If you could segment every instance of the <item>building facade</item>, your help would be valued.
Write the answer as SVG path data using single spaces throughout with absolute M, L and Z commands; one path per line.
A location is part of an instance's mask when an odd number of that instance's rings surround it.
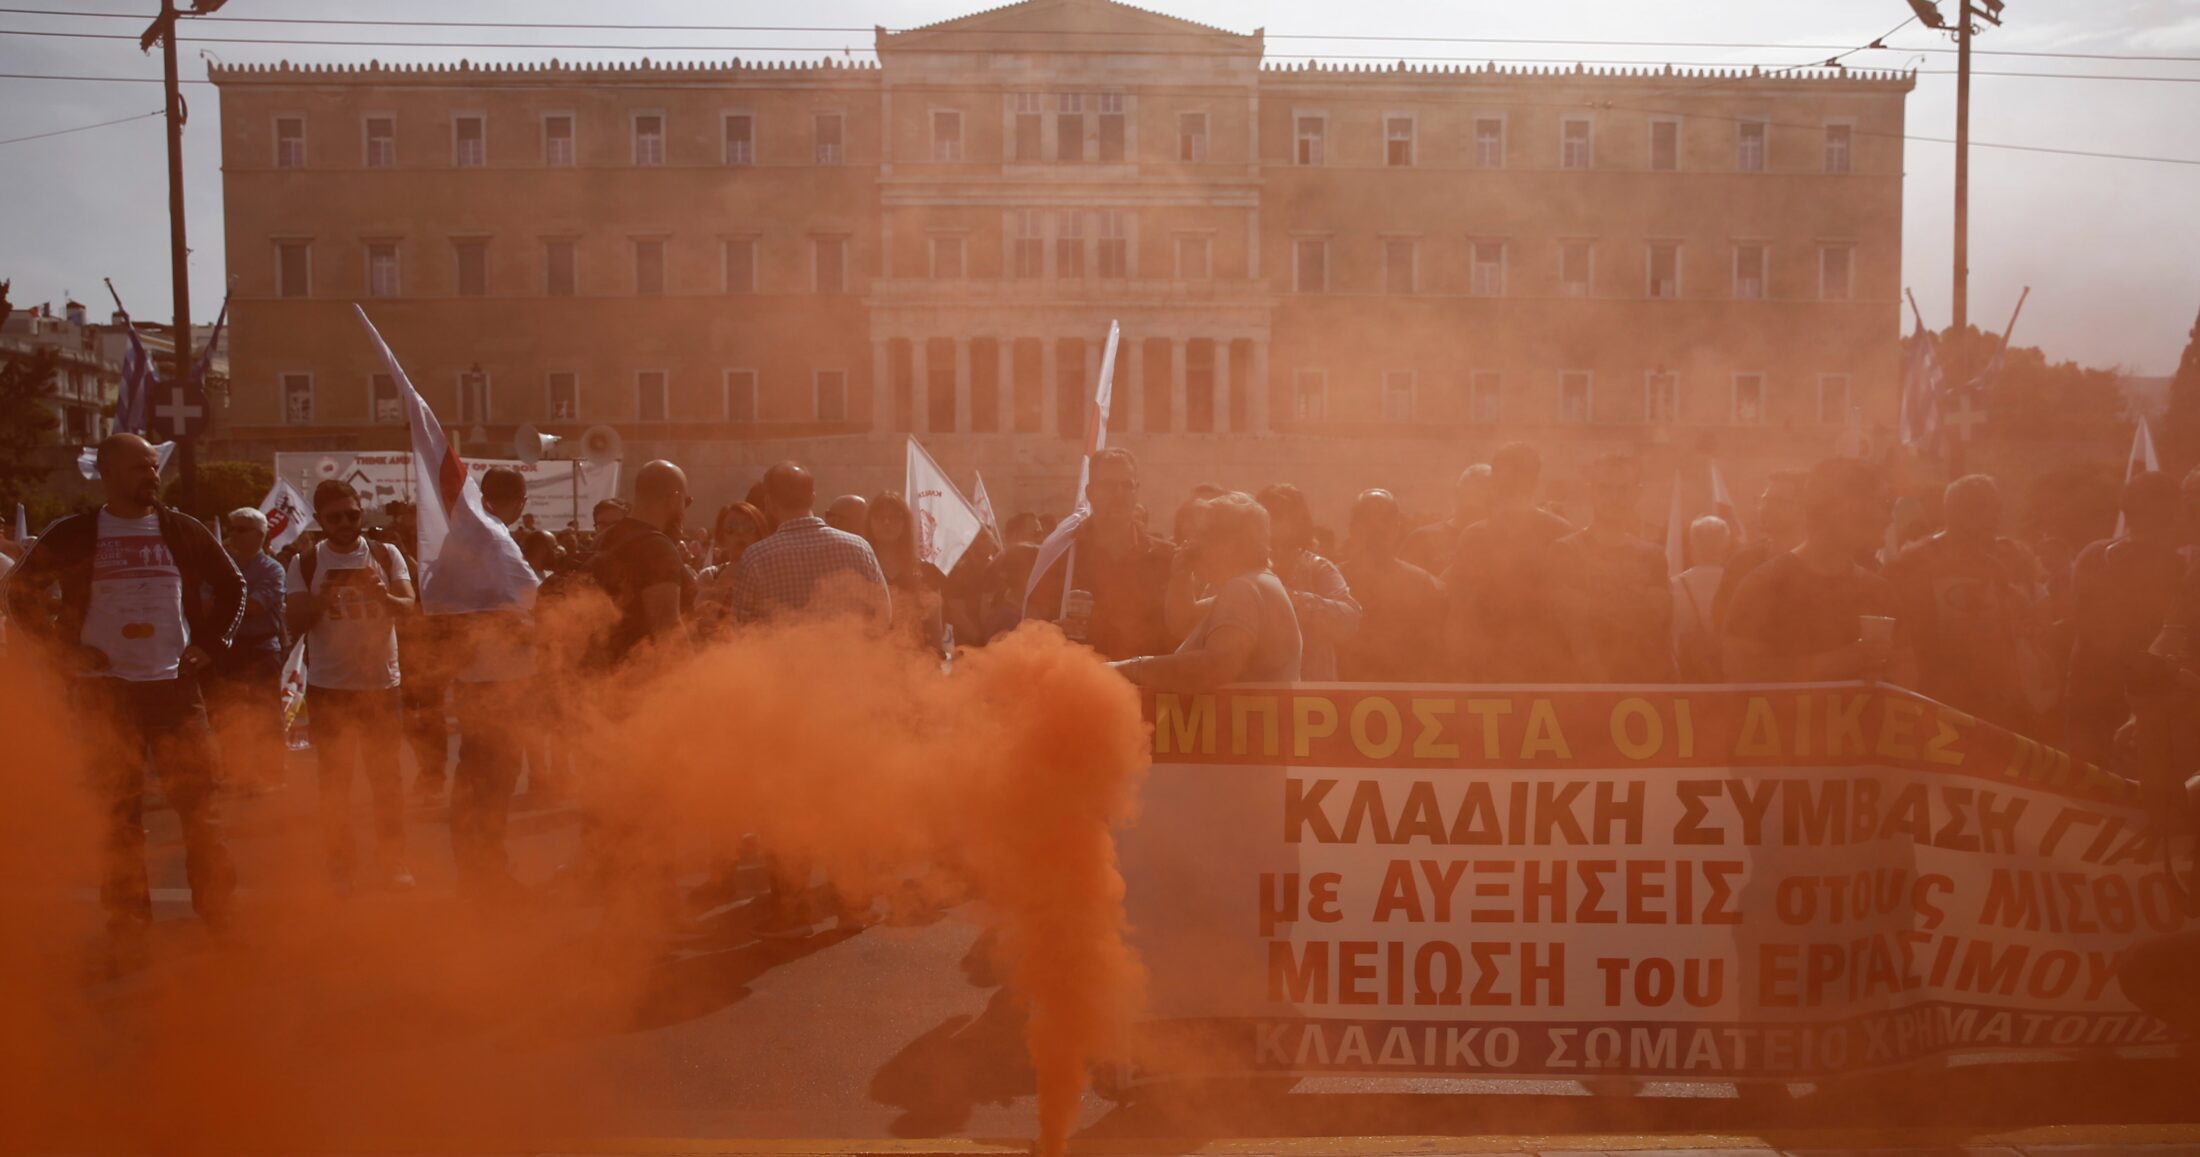
M 220 436 L 251 451 L 399 445 L 403 415 L 350 310 L 360 301 L 469 452 L 496 452 L 522 422 L 565 435 L 602 422 L 622 431 L 630 459 L 664 453 L 743 486 L 760 464 L 792 452 L 895 478 L 903 434 L 916 433 L 952 468 L 982 465 L 1006 505 L 1058 505 L 1067 496 L 1110 321 L 1122 325 L 1111 434 L 1166 472 L 1236 485 L 1276 476 L 1326 486 L 1325 466 L 1394 465 L 1421 486 L 1513 437 L 1671 458 L 1714 440 L 1744 454 L 1892 424 L 1899 373 L 1902 139 L 1907 77 L 1863 73 L 1311 66 L 1268 62 L 1263 41 L 1103 0 L 1034 0 L 876 39 L 878 64 L 369 67 L 219 66 L 235 382 Z
M 46 350 L 56 357 L 50 380 L 52 392 L 44 403 L 57 420 L 50 441 L 59 446 L 94 445 L 112 431 L 114 406 L 120 382 L 120 360 L 105 354 L 101 328 L 88 323 L 83 305 L 70 301 L 59 317 L 47 306 L 15 310 L 0 327 L 0 365 L 10 365 Z

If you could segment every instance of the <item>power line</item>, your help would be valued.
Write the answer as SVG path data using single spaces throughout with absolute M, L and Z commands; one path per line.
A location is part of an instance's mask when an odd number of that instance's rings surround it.
M 259 24 L 316 26 L 444 28 L 654 32 L 658 31 L 763 33 L 874 34 L 876 26 L 764 25 L 363 19 L 359 18 L 284 18 L 223 15 L 206 19 L 203 24 Z M 1799 51 L 1842 51 L 1850 45 L 1742 42 L 1619 40 L 1323 33 L 1263 33 L 1267 40 L 1323 40 L 1343 42 L 1485 44 L 1548 46 L 1654 48 L 1704 48 L 1734 50 L 1789 49 Z M 1975 55 L 2186 63 L 2200 61 L 2200 56 L 1973 49 Z M 0 7 L 1 14 L 143 21 L 143 13 L 86 12 L 57 9 Z M 1052 36 L 1130 36 L 1143 41 L 1173 36 L 1201 38 L 1229 32 L 1144 30 L 1127 34 L 1098 30 L 1060 30 Z M 1890 46 L 1891 51 L 1953 54 L 1955 48 L 1928 46 Z M 1017 35 L 963 29 L 951 34 L 975 37 Z M 920 28 L 885 29 L 889 34 L 925 30 Z
M 714 53 L 770 52 L 824 54 L 875 53 L 871 47 L 812 45 L 599 44 L 572 42 L 343 40 L 304 38 L 193 37 L 193 43 L 298 47 L 384 48 L 451 50 L 586 51 Z M 1843 57 L 1869 50 L 1894 51 L 1867 44 L 1848 48 L 1833 58 L 1775 66 L 1728 61 L 1676 61 L 1555 57 L 1515 57 L 1349 53 L 1310 53 L 1271 58 L 1270 63 L 1279 67 L 1298 60 L 1332 60 L 1446 64 L 1527 64 L 1613 67 L 1670 65 L 1678 67 L 1736 69 L 1753 66 L 1762 76 L 1775 76 L 1804 69 L 1847 66 L 1834 63 Z M 2200 84 L 2200 77 L 2114 74 L 2093 74 L 1973 69 L 1972 75 L 2032 79 Z M 0 29 L 0 36 L 20 36 L 135 41 L 135 35 L 36 30 Z M 1954 69 L 1918 70 L 1911 74 L 1923 76 L 1955 75 Z M 1725 82 L 1715 77 L 1710 86 Z
M 32 141 L 87 131 L 164 115 L 165 110 L 154 111 L 101 122 L 6 139 L 0 139 L 0 146 Z

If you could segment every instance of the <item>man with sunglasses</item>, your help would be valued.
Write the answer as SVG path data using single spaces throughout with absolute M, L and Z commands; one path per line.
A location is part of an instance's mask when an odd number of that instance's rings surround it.
M 108 920 L 110 965 L 122 972 L 143 963 L 152 915 L 142 810 L 148 762 L 158 773 L 167 800 L 179 816 L 194 910 L 212 926 L 226 923 L 236 875 L 222 835 L 215 801 L 216 755 L 197 680 L 228 648 L 245 613 L 246 582 L 214 536 L 200 522 L 162 505 L 159 459 L 152 445 L 134 434 L 114 434 L 95 451 L 105 501 L 99 509 L 54 523 L 13 571 L 7 589 L 7 610 L 24 641 L 39 648 L 73 681 L 71 698 L 86 717 L 82 733 L 93 746 L 91 769 L 107 821 L 101 893 Z
M 318 763 L 321 825 L 331 882 L 339 892 L 349 892 L 355 884 L 356 856 L 350 803 L 355 772 L 367 778 L 373 805 L 376 836 L 376 875 L 383 886 L 407 890 L 415 884 L 406 862 L 399 751 L 401 733 L 398 619 L 412 612 L 415 592 L 402 553 L 389 543 L 371 541 L 362 534 L 363 511 L 358 495 L 343 480 L 329 479 L 316 486 L 312 501 L 324 538 L 292 561 L 287 577 L 286 615 L 291 632 L 306 638 L 307 699 Z

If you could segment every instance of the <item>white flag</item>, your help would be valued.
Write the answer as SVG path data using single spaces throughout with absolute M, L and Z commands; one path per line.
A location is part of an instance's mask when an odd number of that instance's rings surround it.
M 913 515 L 919 558 L 944 573 L 949 572 L 984 529 L 984 521 L 913 435 L 907 441 L 904 493 Z
M 27 544 L 30 540 L 26 506 L 19 501 L 15 508 L 12 532 L 12 538 L 19 545 Z
M 1730 541 L 1739 542 L 1742 534 L 1742 524 L 1738 514 L 1738 509 L 1728 489 L 1719 467 L 1714 461 L 1709 468 L 1713 513 L 1728 525 L 1730 532 Z
M 98 481 L 101 477 L 97 464 L 97 446 L 88 446 L 80 449 L 77 464 L 81 476 L 88 481 Z M 155 444 L 157 469 L 165 472 L 178 443 L 172 441 Z
M 505 527 L 482 508 L 479 488 L 442 427 L 364 311 L 355 302 L 354 309 L 396 385 L 408 419 L 417 483 L 418 558 L 422 574 L 419 593 L 423 613 L 454 614 L 501 610 L 532 610 L 540 581 Z
M 1685 549 L 1686 521 L 1683 504 L 1681 471 L 1676 468 L 1669 508 L 1666 547 L 1669 576 L 1678 577 L 1685 568 Z
M 981 474 L 974 471 L 974 488 L 971 503 L 985 528 L 992 536 L 997 547 L 1005 547 L 1005 539 L 1001 531 L 994 508 L 986 489 Z
M 278 552 L 302 535 L 312 519 L 305 499 L 288 480 L 278 476 L 270 490 L 258 507 L 268 522 L 266 548 L 270 553 Z
M 1031 595 L 1053 564 L 1070 550 L 1076 534 L 1089 516 L 1087 493 L 1092 459 L 1106 444 L 1108 421 L 1112 403 L 1112 378 L 1120 340 L 1119 322 L 1111 321 L 1095 390 L 1093 407 L 1087 418 L 1087 449 L 1083 460 L 1071 513 L 1063 518 L 1040 545 L 1023 600 L 1027 611 Z M 1065 598 L 1069 588 L 1065 585 Z
M 287 656 L 280 675 L 279 692 L 282 715 L 286 726 L 293 725 L 305 704 L 308 682 L 305 655 L 305 640 L 301 637 L 292 646 Z
M 2128 458 L 2124 481 L 2127 486 L 2139 473 L 2159 471 L 2160 466 L 2148 418 L 2142 415 L 2139 419 Z M 2115 537 L 2122 538 L 2127 530 L 2124 515 L 2119 513 Z

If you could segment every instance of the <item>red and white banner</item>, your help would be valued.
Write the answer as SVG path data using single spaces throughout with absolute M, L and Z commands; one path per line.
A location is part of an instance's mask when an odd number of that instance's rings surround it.
M 1152 697 L 1155 755 L 1137 824 L 1120 837 L 1130 922 L 1152 979 L 1139 1053 L 1148 1076 L 1244 1072 L 1805 1080 L 1959 1055 L 2102 1052 L 2169 1043 L 2170 1029 L 2129 1004 L 2115 979 L 2125 949 L 2188 926 L 2185 902 L 2130 784 L 1907 692 L 1872 685 L 1514 689 L 1350 685 L 1231 689 L 1213 695 Z

